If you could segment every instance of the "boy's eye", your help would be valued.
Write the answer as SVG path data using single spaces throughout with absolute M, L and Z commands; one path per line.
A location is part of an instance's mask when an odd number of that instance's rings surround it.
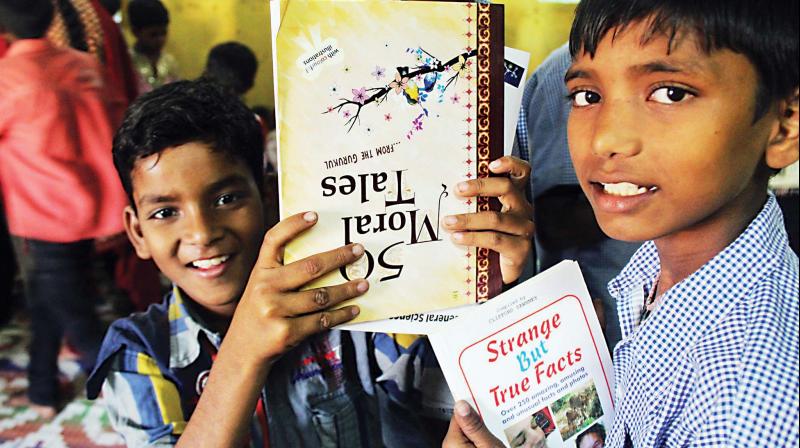
M 674 104 L 685 100 L 693 96 L 693 94 L 687 90 L 679 87 L 669 86 L 665 86 L 657 89 L 651 93 L 649 99 L 658 103 L 665 104 Z
M 590 105 L 599 103 L 601 99 L 600 95 L 595 92 L 585 90 L 573 92 L 570 96 L 575 107 L 585 107 Z
M 216 199 L 215 205 L 222 206 L 233 203 L 239 200 L 242 197 L 238 194 L 234 193 L 227 193 L 229 194 L 224 194 L 220 196 Z
M 157 210 L 150 215 L 150 219 L 154 219 L 158 220 L 165 219 L 175 216 L 178 212 L 172 208 L 163 208 Z

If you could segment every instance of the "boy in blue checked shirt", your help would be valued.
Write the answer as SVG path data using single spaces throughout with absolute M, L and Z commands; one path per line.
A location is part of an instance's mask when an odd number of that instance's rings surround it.
M 798 446 L 798 258 L 789 248 L 781 214 L 773 195 L 766 190 L 770 175 L 798 160 L 798 0 L 706 0 L 698 3 L 675 0 L 584 0 L 578 7 L 570 39 L 573 62 L 565 77 L 572 105 L 568 128 L 570 152 L 582 187 L 589 198 L 600 226 L 610 237 L 630 241 L 647 241 L 609 287 L 617 300 L 623 338 L 615 350 L 616 416 L 606 447 L 761 446 L 794 447 Z M 467 404 L 459 401 L 445 446 L 497 446 Z
M 182 446 L 361 447 L 382 446 L 368 335 L 359 332 L 323 331 L 355 317 L 358 307 L 331 308 L 345 300 L 365 293 L 370 285 L 363 278 L 337 286 L 301 292 L 297 289 L 315 278 L 358 259 L 364 252 L 362 245 L 353 244 L 283 266 L 283 245 L 315 224 L 318 216 L 312 212 L 291 216 L 266 232 L 261 190 L 263 136 L 254 116 L 239 100 L 206 81 L 183 81 L 169 84 L 142 96 L 131 106 L 114 142 L 114 163 L 131 202 L 124 215 L 127 233 L 140 257 L 152 259 L 175 286 L 163 304 L 114 323 L 105 338 L 96 369 L 87 383 L 88 397 L 95 398 L 102 390 L 113 424 L 129 446 Z M 529 249 L 519 243 L 531 233 L 530 208 L 522 192 L 530 170 L 524 162 L 505 157 L 492 166 L 495 173 L 507 173 L 511 176 L 467 183 L 460 195 L 497 195 L 508 209 L 500 217 L 475 214 L 458 216 L 449 229 L 462 232 L 465 244 L 486 244 L 498 250 L 506 261 L 503 271 L 507 283 L 516 279 Z M 488 223 L 499 223 L 492 231 L 472 232 L 486 229 Z

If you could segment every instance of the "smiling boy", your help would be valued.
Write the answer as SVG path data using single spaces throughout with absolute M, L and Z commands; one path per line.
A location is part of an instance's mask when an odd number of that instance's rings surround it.
M 790 250 L 780 210 L 766 186 L 770 175 L 798 160 L 798 1 L 706 0 L 698 3 L 675 0 L 583 0 L 578 7 L 570 38 L 573 63 L 564 78 L 573 104 L 568 126 L 569 149 L 582 189 L 586 192 L 602 230 L 612 238 L 628 241 L 647 241 L 608 288 L 617 301 L 623 339 L 614 349 L 616 414 L 606 447 L 767 446 L 798 446 L 798 257 Z M 466 403 L 459 402 L 445 446 L 496 446 Z
M 303 285 L 364 255 L 361 244 L 351 244 L 283 266 L 283 248 L 287 242 L 313 227 L 318 217 L 313 211 L 290 216 L 266 232 L 262 193 L 262 133 L 252 113 L 239 100 L 208 81 L 181 81 L 161 87 L 139 98 L 131 107 L 114 141 L 114 162 L 131 203 L 124 213 L 126 231 L 140 257 L 152 259 L 174 286 L 164 303 L 114 323 L 106 336 L 96 369 L 87 383 L 88 397 L 95 398 L 101 389 L 114 426 L 129 446 L 243 446 L 382 446 L 367 334 L 327 329 L 355 318 L 359 310 L 354 305 L 332 310 L 343 301 L 366 293 L 370 284 L 360 278 L 334 287 L 298 291 Z M 464 244 L 484 244 L 502 253 L 504 279 L 509 283 L 519 276 L 530 246 L 516 242 L 530 229 L 530 210 L 522 192 L 529 170 L 525 163 L 506 157 L 493 164 L 493 172 L 512 176 L 469 182 L 459 195 L 496 195 L 507 208 L 501 215 L 474 214 L 458 216 L 448 229 L 460 233 Z
M 780 211 L 766 184 L 771 174 L 798 160 L 798 1 L 790 0 L 764 2 L 717 0 L 695 3 L 643 0 L 610 3 L 600 0 L 585 0 L 579 7 L 569 42 L 574 61 L 564 78 L 574 105 L 568 123 L 569 148 L 582 187 L 587 194 L 602 229 L 612 238 L 629 241 L 648 240 L 609 287 L 617 299 L 623 339 L 615 350 L 617 416 L 606 446 L 748 445 L 756 434 L 766 446 L 797 445 L 798 329 L 798 258 L 789 248 Z

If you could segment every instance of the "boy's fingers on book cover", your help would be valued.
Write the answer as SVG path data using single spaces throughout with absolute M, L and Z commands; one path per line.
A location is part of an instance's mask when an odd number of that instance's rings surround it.
M 321 311 L 338 304 L 344 301 L 364 294 L 369 288 L 369 283 L 365 280 L 355 280 L 343 284 L 297 292 L 289 295 L 284 302 L 288 315 L 299 315 Z
M 359 314 L 360 310 L 357 306 L 349 306 L 338 309 L 325 311 L 306 315 L 294 318 L 293 322 L 294 336 L 297 342 L 301 341 L 309 336 L 347 322 L 353 319 Z
M 281 290 L 294 290 L 332 271 L 355 261 L 361 257 L 364 253 L 364 247 L 359 244 L 352 244 L 332 250 L 313 255 L 286 265 L 279 269 L 278 268 L 270 280 L 276 282 L 277 287 Z
M 517 214 L 488 211 L 475 213 L 448 216 L 443 219 L 443 225 L 449 231 L 471 230 L 475 231 L 486 230 L 505 233 L 522 237 L 528 239 L 533 238 L 535 227 L 533 222 L 526 216 L 522 216 Z
M 466 197 L 473 197 L 477 196 L 488 197 L 497 197 L 503 206 L 503 211 L 517 211 L 528 214 L 532 213 L 532 209 L 529 203 L 525 197 L 524 189 L 519 188 L 512 179 L 505 177 L 495 177 L 493 178 L 482 178 L 461 182 L 456 185 L 456 191 L 459 196 Z
M 496 174 L 508 174 L 508 177 L 516 188 L 523 190 L 527 187 L 531 172 L 531 167 L 529 163 L 523 160 L 513 156 L 506 156 L 492 162 L 489 167 L 492 172 Z
M 303 212 L 291 216 L 279 222 L 265 233 L 259 255 L 258 266 L 266 268 L 275 268 L 283 265 L 283 250 L 285 245 L 290 241 L 315 224 L 318 219 L 318 215 L 314 212 Z

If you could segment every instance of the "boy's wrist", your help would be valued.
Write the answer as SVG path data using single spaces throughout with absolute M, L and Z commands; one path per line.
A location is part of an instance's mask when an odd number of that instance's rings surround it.
M 264 359 L 254 354 L 249 348 L 252 344 L 244 340 L 240 340 L 236 335 L 232 326 L 221 345 L 215 365 L 221 361 L 226 364 L 230 363 L 230 367 L 236 370 L 238 375 L 243 377 L 256 378 L 261 382 L 265 381 L 273 362 L 269 359 Z

